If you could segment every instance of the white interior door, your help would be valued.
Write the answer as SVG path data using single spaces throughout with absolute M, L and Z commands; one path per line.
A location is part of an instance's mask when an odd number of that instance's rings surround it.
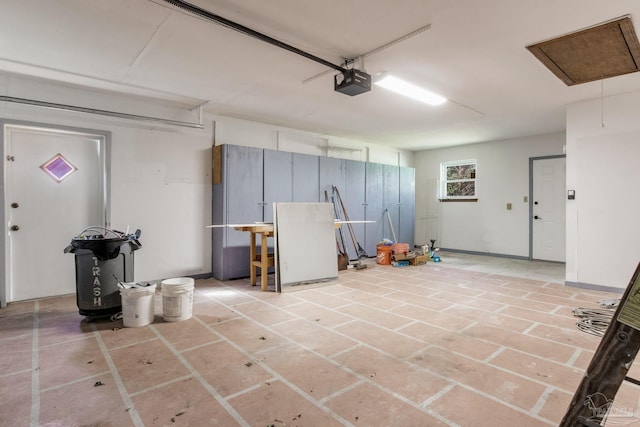
M 564 157 L 544 159 L 534 159 L 533 163 L 532 224 L 532 259 L 565 262 L 565 237 L 566 220 L 565 213 L 566 161 Z
M 5 125 L 6 181 L 5 186 L 7 251 L 7 302 L 72 293 L 75 293 L 75 261 L 73 255 L 64 253 L 65 248 L 75 236 L 88 226 L 105 226 L 104 193 L 104 170 L 101 152 L 104 142 L 104 136 L 78 133 L 23 126 Z

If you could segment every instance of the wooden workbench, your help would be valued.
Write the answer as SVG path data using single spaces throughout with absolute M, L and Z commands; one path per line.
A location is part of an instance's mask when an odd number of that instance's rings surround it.
M 274 266 L 274 255 L 268 253 L 268 238 L 274 236 L 274 228 L 273 224 L 256 224 L 254 225 L 241 225 L 233 227 L 236 230 L 250 233 L 250 282 L 252 286 L 256 286 L 256 268 L 260 268 L 261 280 L 261 291 L 267 291 L 268 268 Z M 261 239 L 261 254 L 256 254 L 256 235 L 259 235 Z
M 250 232 L 250 284 L 256 286 L 256 268 L 260 268 L 261 272 L 261 287 L 262 291 L 267 291 L 268 268 L 275 266 L 275 262 L 274 255 L 268 253 L 268 237 L 274 237 L 274 225 L 271 223 L 257 223 L 253 224 L 243 224 L 213 225 L 207 226 L 207 228 L 224 227 L 231 227 L 238 231 Z M 375 221 L 335 221 L 335 229 L 340 228 L 343 224 L 350 223 L 372 223 Z M 256 244 L 256 235 L 260 235 L 261 253 L 257 255 Z

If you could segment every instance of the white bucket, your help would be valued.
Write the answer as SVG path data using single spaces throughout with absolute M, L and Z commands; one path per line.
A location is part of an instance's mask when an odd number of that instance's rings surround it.
M 154 321 L 154 297 L 156 288 L 156 284 L 152 284 L 147 286 L 136 286 L 125 283 L 126 288 L 121 288 L 120 292 L 122 303 L 123 327 L 137 327 L 149 325 Z
M 166 279 L 161 282 L 161 287 L 163 311 L 163 319 L 168 322 L 186 320 L 192 317 L 193 294 L 194 286 L 194 279 L 186 277 Z

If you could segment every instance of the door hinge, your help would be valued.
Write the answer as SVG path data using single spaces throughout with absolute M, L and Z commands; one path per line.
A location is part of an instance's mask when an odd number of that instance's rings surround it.
M 7 155 L 6 157 L 7 161 L 15 161 L 15 157 L 11 155 Z

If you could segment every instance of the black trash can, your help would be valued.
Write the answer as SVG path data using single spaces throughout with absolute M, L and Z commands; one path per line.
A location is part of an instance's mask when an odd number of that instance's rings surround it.
M 111 315 L 122 311 L 119 282 L 130 282 L 134 280 L 134 257 L 133 252 L 142 247 L 139 241 L 140 229 L 133 234 L 128 234 L 99 227 L 89 227 L 73 238 L 70 244 L 64 249 L 64 253 L 75 253 L 75 263 L 77 304 L 80 315 L 96 317 Z

